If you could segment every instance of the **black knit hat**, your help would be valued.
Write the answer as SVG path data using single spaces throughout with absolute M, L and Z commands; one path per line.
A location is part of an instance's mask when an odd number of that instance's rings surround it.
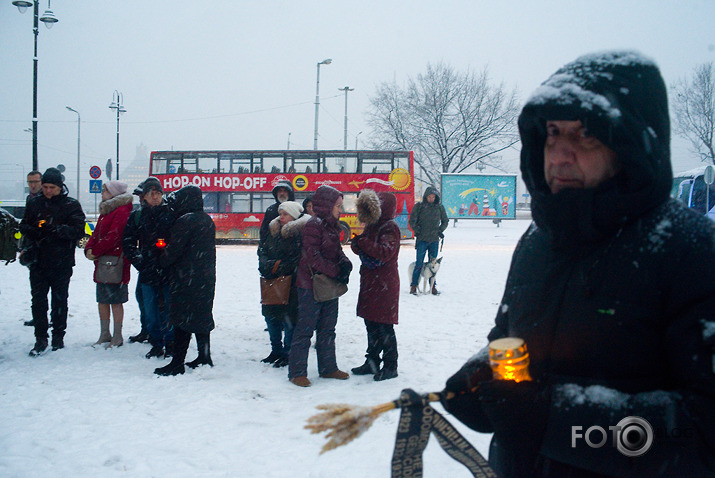
M 60 187 L 63 187 L 62 173 L 56 168 L 52 167 L 48 168 L 42 176 L 42 180 L 41 180 L 43 184 L 47 183 L 56 185 Z
M 142 182 L 137 185 L 137 186 L 133 191 L 133 195 L 135 195 L 139 196 L 144 194 L 143 190 L 144 182 Z
M 148 194 L 150 191 L 154 190 L 164 193 L 160 181 L 155 177 L 149 176 L 143 183 L 142 189 L 144 194 Z

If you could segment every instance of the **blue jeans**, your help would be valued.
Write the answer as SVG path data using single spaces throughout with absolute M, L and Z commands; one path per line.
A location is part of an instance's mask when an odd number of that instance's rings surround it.
M 417 240 L 416 243 L 416 262 L 411 281 L 410 286 L 415 286 L 418 284 L 421 271 L 424 261 L 425 254 L 428 253 L 428 260 L 431 260 L 437 257 L 439 250 L 439 241 L 431 242 Z
M 149 341 L 152 346 L 165 346 L 167 342 L 172 342 L 174 338 L 173 329 L 169 323 L 169 286 L 154 286 L 147 284 L 141 284 L 144 309 L 149 335 Z M 163 309 L 160 305 L 160 298 L 163 298 Z
M 269 306 L 264 308 L 264 316 L 267 326 L 272 352 L 276 353 L 288 358 L 290 350 L 294 327 L 288 316 L 288 311 L 286 306 Z

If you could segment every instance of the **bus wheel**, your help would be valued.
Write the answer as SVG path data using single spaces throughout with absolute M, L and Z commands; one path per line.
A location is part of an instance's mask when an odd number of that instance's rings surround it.
M 90 236 L 86 235 L 85 235 L 77 241 L 77 247 L 81 249 L 84 249 L 88 241 Z
M 340 238 L 341 244 L 348 244 L 351 238 L 351 231 L 350 226 L 346 223 L 342 221 L 338 221 L 338 227 L 340 231 Z

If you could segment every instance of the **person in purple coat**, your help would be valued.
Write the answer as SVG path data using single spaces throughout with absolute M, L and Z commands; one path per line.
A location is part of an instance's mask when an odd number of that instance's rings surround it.
M 297 386 L 308 387 L 311 383 L 307 376 L 307 361 L 313 332 L 317 331 L 316 345 L 319 377 L 344 380 L 349 378 L 349 374 L 338 369 L 335 354 L 335 330 L 338 314 L 338 298 L 323 302 L 315 302 L 313 294 L 312 275 L 320 273 L 347 284 L 352 268 L 352 264 L 342 251 L 338 223 L 343 201 L 342 194 L 334 188 L 323 185 L 318 188 L 313 198 L 314 215 L 304 227 L 301 257 L 296 276 L 296 285 L 298 289 L 298 321 L 294 330 L 289 356 L 289 380 Z
M 377 192 L 367 189 L 362 191 L 357 200 L 357 213 L 358 221 L 365 224 L 364 233 L 352 239 L 352 251 L 361 258 L 360 277 L 360 288 L 357 306 L 357 315 L 363 318 L 367 329 L 367 345 L 366 360 L 364 364 L 352 369 L 353 374 L 359 375 L 373 374 L 376 382 L 397 377 L 397 344 L 394 327 L 398 322 L 399 289 L 400 283 L 397 263 L 399 252 L 401 235 L 398 224 L 393 220 L 396 210 L 396 197 L 388 192 Z

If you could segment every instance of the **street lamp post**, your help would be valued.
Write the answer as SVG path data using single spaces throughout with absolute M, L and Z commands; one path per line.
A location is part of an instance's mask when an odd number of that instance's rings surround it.
M 119 181 L 119 148 L 120 130 L 119 126 L 120 118 L 120 113 L 127 112 L 123 105 L 123 94 L 116 89 L 113 94 L 113 98 L 112 102 L 109 106 L 110 109 L 115 109 L 117 113 L 116 143 L 116 171 L 115 178 Z
M 81 121 L 80 117 L 80 113 L 76 110 L 66 105 L 66 109 L 76 113 L 78 117 L 78 123 L 77 146 L 77 169 L 76 182 L 77 180 L 76 197 L 77 201 L 80 201 L 80 125 Z
M 358 150 L 358 140 L 359 136 L 364 132 L 361 131 L 357 133 L 355 140 L 355 150 Z
M 354 91 L 354 88 L 349 88 L 349 86 L 345 86 L 344 88 L 340 88 L 337 90 L 345 92 L 345 104 L 344 127 L 344 150 L 347 150 L 347 146 L 348 124 L 348 118 L 347 114 L 348 106 L 348 91 Z
M 332 63 L 332 59 L 329 58 L 317 63 L 316 93 L 315 106 L 315 117 L 314 140 L 314 150 L 318 150 L 318 127 L 319 105 L 319 83 L 320 65 L 323 64 L 328 65 Z
M 32 2 L 24 0 L 16 0 L 11 3 L 16 6 L 20 13 L 25 13 L 28 7 L 33 6 L 34 10 L 33 26 L 34 42 L 33 71 L 33 96 L 32 141 L 32 170 L 38 170 L 37 127 L 38 122 L 37 101 L 38 69 L 38 53 L 37 42 L 39 31 L 39 21 L 42 21 L 49 30 L 58 21 L 51 9 L 51 3 L 48 3 L 48 8 L 41 18 L 39 15 L 39 1 Z

